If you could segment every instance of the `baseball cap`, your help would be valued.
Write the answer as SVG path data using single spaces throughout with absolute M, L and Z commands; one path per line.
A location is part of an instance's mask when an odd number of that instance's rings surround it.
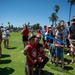
M 28 40 L 32 40 L 30 39 L 37 37 L 34 35 L 30 36 L 29 36 Z

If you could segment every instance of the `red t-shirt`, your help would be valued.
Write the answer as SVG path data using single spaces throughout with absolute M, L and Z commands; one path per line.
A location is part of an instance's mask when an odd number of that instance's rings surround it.
M 34 44 L 35 45 L 28 44 L 29 48 L 27 51 L 27 52 L 31 58 L 32 60 L 36 61 L 37 60 L 37 56 L 36 45 Z M 32 65 L 31 66 L 37 63 L 35 62 L 34 64 L 27 56 L 27 61 L 28 65 Z
M 49 30 L 46 28 L 43 30 L 46 32 Z
M 43 50 L 42 52 L 38 51 L 38 63 L 41 63 L 41 59 L 42 61 L 45 57 L 45 52 Z
M 25 28 L 24 28 L 22 32 L 23 36 L 28 36 L 29 32 L 29 30 Z

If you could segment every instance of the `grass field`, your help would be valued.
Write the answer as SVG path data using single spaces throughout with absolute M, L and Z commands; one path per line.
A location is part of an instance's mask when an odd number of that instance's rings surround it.
M 12 36 L 8 39 L 10 39 L 9 49 L 5 49 L 2 42 L 2 56 L 0 64 L 0 75 L 26 75 L 24 73 L 25 61 L 25 57 L 22 52 L 23 50 L 22 38 L 20 37 L 22 37 L 20 32 L 15 32 L 14 34 L 14 32 L 10 34 Z M 69 64 L 71 60 L 71 57 L 70 56 L 66 56 L 67 50 L 65 50 L 64 55 L 65 65 L 65 69 L 62 73 L 60 65 L 61 67 L 61 65 L 60 63 L 58 67 L 54 67 L 54 64 L 52 64 L 49 62 L 47 63 L 43 70 L 44 70 L 44 73 L 41 75 L 75 75 L 75 63 L 71 65 Z M 49 56 L 48 52 L 46 52 L 47 55 L 50 59 L 50 54 Z M 37 73 L 35 70 L 35 75 L 37 75 Z

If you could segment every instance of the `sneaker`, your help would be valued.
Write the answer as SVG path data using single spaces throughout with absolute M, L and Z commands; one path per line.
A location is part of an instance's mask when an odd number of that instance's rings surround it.
M 69 54 L 71 53 L 67 53 L 67 56 L 71 55 Z

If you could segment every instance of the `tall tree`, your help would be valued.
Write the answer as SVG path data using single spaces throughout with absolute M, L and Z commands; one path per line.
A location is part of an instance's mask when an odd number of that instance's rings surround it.
M 55 12 L 56 14 L 59 10 L 61 8 L 57 5 L 56 4 L 54 8 Z
M 54 6 L 54 9 L 56 16 L 60 8 L 58 5 L 56 5 Z M 56 25 L 56 22 L 57 20 L 55 21 L 55 25 Z M 58 19 L 58 18 L 57 18 Z
M 72 6 L 75 2 L 75 0 L 68 0 L 69 4 L 70 2 L 70 7 L 69 16 L 69 20 L 70 22 L 71 12 Z
M 57 17 L 56 13 L 53 12 L 49 18 L 50 21 L 52 21 L 52 24 L 53 26 L 55 21 L 56 22 L 58 18 L 58 15 Z
M 9 27 L 10 29 L 10 22 L 8 22 Z

